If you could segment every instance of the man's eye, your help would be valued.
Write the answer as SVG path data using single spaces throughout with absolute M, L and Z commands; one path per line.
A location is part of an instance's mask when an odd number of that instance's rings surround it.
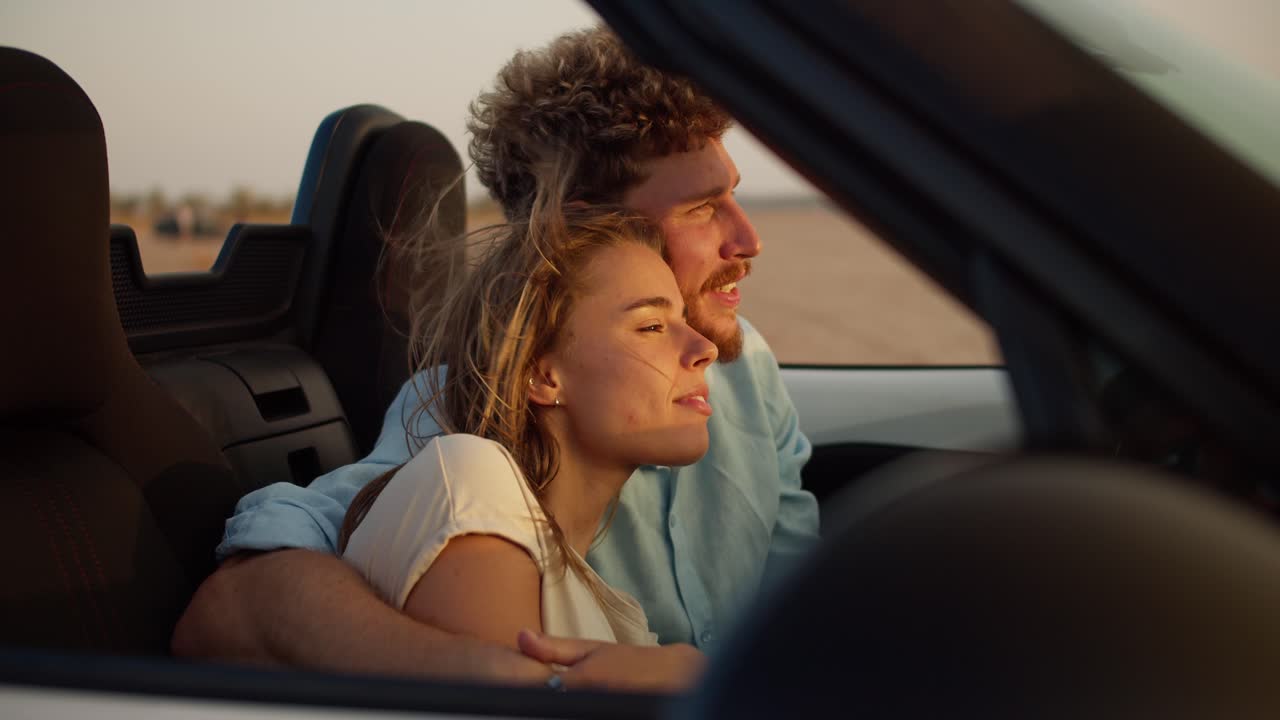
M 640 332 L 661 332 L 666 328 L 660 323 L 655 323 L 640 328 Z
M 705 214 L 715 209 L 711 202 L 707 202 L 693 208 L 688 212 L 691 214 Z

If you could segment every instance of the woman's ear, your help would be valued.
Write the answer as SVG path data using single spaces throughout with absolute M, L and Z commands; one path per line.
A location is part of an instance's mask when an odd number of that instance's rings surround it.
M 558 365 L 551 355 L 538 361 L 530 374 L 528 391 L 530 403 L 534 405 L 550 406 L 562 404 L 560 397 L 562 390 Z

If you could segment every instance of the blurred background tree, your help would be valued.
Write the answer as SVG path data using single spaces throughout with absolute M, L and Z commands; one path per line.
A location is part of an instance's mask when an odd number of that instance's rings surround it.
M 274 222 L 288 222 L 295 199 L 294 194 L 291 192 L 273 196 L 262 194 L 258 195 L 255 201 L 253 210 L 256 216 L 275 218 Z
M 163 190 L 156 186 L 147 193 L 144 203 L 144 208 L 147 215 L 152 218 L 157 218 L 169 212 L 170 208 L 168 200 Z
M 198 192 L 188 192 L 181 196 L 176 205 L 189 207 L 196 216 L 205 216 L 209 214 L 213 208 L 213 204 L 210 198 L 206 194 Z
M 225 209 L 227 213 L 231 216 L 232 222 L 245 222 L 255 210 L 258 199 L 254 191 L 246 186 L 241 185 L 233 188 L 228 198 Z
M 135 193 L 130 193 L 120 194 L 112 193 L 110 197 L 110 211 L 113 218 L 126 216 L 133 217 L 137 215 L 142 208 L 143 202 L 143 198 L 139 195 Z

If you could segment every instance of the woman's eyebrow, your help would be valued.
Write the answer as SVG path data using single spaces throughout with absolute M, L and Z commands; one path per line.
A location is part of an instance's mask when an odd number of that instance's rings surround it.
M 674 307 L 674 303 L 668 298 L 664 296 L 654 296 L 641 299 L 633 302 L 623 309 L 624 313 L 639 309 L 653 307 L 664 309 L 669 309 Z M 688 306 L 682 303 L 681 306 L 681 318 L 687 321 L 688 317 Z
M 627 305 L 622 311 L 629 312 L 633 310 L 650 307 L 654 307 L 662 309 L 668 309 L 674 306 L 672 302 L 669 298 L 664 296 L 652 296 L 637 300 Z

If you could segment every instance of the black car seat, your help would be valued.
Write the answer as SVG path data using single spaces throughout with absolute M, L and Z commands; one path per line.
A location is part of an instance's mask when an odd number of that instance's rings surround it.
M 101 119 L 82 89 L 50 61 L 24 51 L 0 47 L 0 311 L 4 348 L 0 355 L 0 571 L 0 644 L 131 653 L 167 653 L 172 628 L 195 588 L 212 567 L 211 551 L 240 492 L 219 451 L 192 417 L 149 380 L 129 350 L 114 301 L 108 264 L 109 194 L 106 149 Z
M 384 108 L 361 104 L 335 112 L 319 126 L 304 173 L 292 222 L 310 227 L 314 236 L 312 256 L 308 258 L 309 278 L 299 295 L 299 344 L 318 360 L 337 392 L 360 454 L 368 453 L 377 438 L 386 409 L 408 376 L 406 286 L 416 280 L 411 264 L 384 241 L 419 229 L 438 200 L 440 229 L 456 235 L 465 230 L 466 206 L 461 160 L 449 141 L 436 129 L 419 122 L 406 121 Z M 432 259 L 440 263 L 461 263 L 461 244 L 454 255 Z
M 116 299 L 130 344 L 150 376 L 179 401 L 213 436 L 247 492 L 275 482 L 309 483 L 318 476 L 355 461 L 372 447 L 388 405 L 409 372 L 403 329 L 403 283 L 413 281 L 411 269 L 383 251 L 384 231 L 414 228 L 419 215 L 461 174 L 461 163 L 447 140 L 434 129 L 373 105 L 358 105 L 332 113 L 321 123 L 309 153 L 290 225 L 238 225 L 232 228 L 212 271 L 156 278 L 145 275 L 132 229 L 115 226 L 112 257 Z M 441 199 L 440 216 L 447 231 L 462 231 L 465 209 L 461 186 Z
M 698 693 L 673 711 L 678 718 L 867 717 L 1280 718 L 1280 622 L 1280 532 L 1264 517 L 1157 469 L 1086 457 L 1028 456 L 971 463 L 966 460 L 880 470 L 841 498 L 841 521 L 809 563 L 754 610 L 719 649 Z

